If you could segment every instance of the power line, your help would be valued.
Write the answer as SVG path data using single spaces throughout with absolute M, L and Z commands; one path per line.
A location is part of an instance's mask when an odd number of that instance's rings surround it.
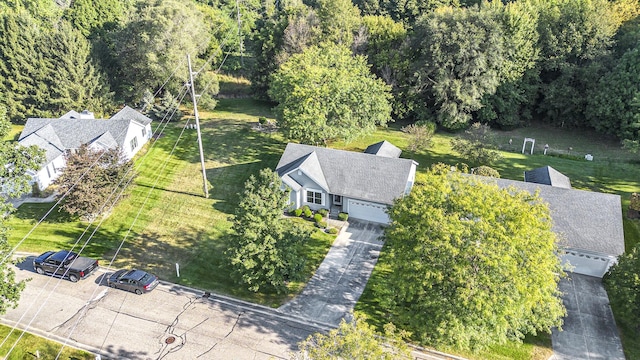
M 186 129 L 189 122 L 187 119 L 170 153 L 164 163 L 161 170 L 157 172 L 158 174 L 153 185 L 149 190 L 145 199 L 132 223 L 124 237 L 120 243 L 109 264 L 109 267 L 111 267 L 116 258 L 140 215 L 150 196 L 159 181 L 161 173 L 165 168 L 176 149 L 176 148 Z M 69 339 L 79 324 L 79 320 L 83 317 L 79 317 L 66 339 L 55 360 L 57 360 Z M 116 322 L 117 314 L 110 326 L 104 341 L 103 344 Z M 93 298 L 100 285 L 98 282 L 90 298 Z M 219 67 L 220 69 L 227 57 L 225 57 Z M 184 94 L 180 102 L 182 102 L 182 100 L 186 94 Z M 122 300 L 124 302 L 126 298 Z
M 24 334 L 24 332 L 28 329 L 50 297 L 53 292 L 57 287 L 62 278 L 61 277 L 55 287 L 51 290 L 45 301 L 38 310 L 29 323 L 26 328 L 21 334 L 15 342 L 7 355 L 7 357 L 17 344 Z M 34 305 L 36 300 L 41 298 L 42 292 L 45 290 L 43 288 L 30 306 L 23 314 L 16 324 L 12 328 L 3 341 L 0 345 L 0 347 L 5 343 L 11 334 L 15 330 L 17 326 L 22 320 L 26 314 Z M 102 210 L 110 200 L 112 195 L 114 194 L 118 187 L 134 167 L 129 169 L 129 170 L 114 189 L 112 193 L 107 199 L 103 205 L 101 209 Z M 168 111 L 163 118 L 161 123 L 158 127 L 158 129 L 162 128 L 161 133 L 165 128 L 169 121 L 164 119 L 170 119 L 172 116 L 167 116 L 172 109 L 168 109 Z M 105 218 L 103 217 L 100 223 L 94 230 L 94 231 L 77 254 L 80 255 L 97 230 L 98 230 Z M 87 226 L 76 242 L 74 244 L 70 250 L 76 249 L 75 248 L 84 235 L 95 220 L 94 218 Z M 151 149 L 148 150 L 143 156 L 140 160 L 144 160 L 149 154 Z M 45 289 L 53 277 L 52 274 L 50 278 L 45 285 Z M 127 186 L 133 179 L 133 177 L 130 177 L 127 183 Z M 138 170 L 142 165 L 143 161 L 138 163 Z M 122 195 L 126 186 L 125 186 L 120 194 L 118 198 Z M 113 207 L 117 201 L 115 201 L 110 205 Z M 155 143 L 152 143 L 151 148 L 155 147 Z M 177 109 L 177 106 L 173 111 L 174 114 Z M 186 90 L 182 97 L 183 98 L 186 93 Z M 164 126 L 162 126 L 162 122 L 165 122 Z M 95 166 L 95 163 L 91 165 L 91 166 Z M 32 228 L 31 232 L 34 230 Z
M 143 205 L 140 207 L 137 215 L 115 253 L 109 265 L 110 265 L 114 262 L 116 257 L 121 249 L 124 242 L 130 233 L 138 218 L 144 206 L 147 202 L 152 190 L 154 190 L 156 185 L 159 180 L 160 175 L 158 172 L 158 176 Z M 7 356 L 11 353 L 24 334 L 26 330 L 28 330 L 32 323 L 35 319 L 46 303 L 46 299 L 45 301 L 41 306 L 28 324 L 26 328 L 14 343 L 13 345 L 7 354 Z M 59 204 L 69 192 L 67 192 L 42 218 L 19 243 L 19 245 L 11 252 L 14 252 L 17 248 L 35 229 L 44 219 L 48 216 L 55 206 Z M 83 245 L 81 249 L 78 253 L 78 257 L 90 241 L 95 233 L 99 229 L 101 225 L 104 220 L 104 217 L 99 224 L 92 233 Z M 0 346 L 6 342 L 10 335 L 16 328 L 17 326 L 22 320 L 28 311 L 34 306 L 35 300 L 34 302 L 25 312 L 9 333 Z M 222 43 L 220 45 L 217 50 L 205 63 L 200 70 L 202 70 L 207 64 L 217 53 L 217 52 L 222 50 L 222 47 L 229 37 L 230 37 L 231 33 L 230 31 L 229 33 Z M 188 123 L 188 120 L 172 150 L 172 151 L 167 160 L 161 170 L 164 171 L 169 158 L 173 155 L 178 142 L 181 138 Z M 156 93 L 157 95 L 161 90 L 175 74 L 177 70 L 181 64 L 179 64 L 169 77 L 165 81 L 160 87 Z M 93 224 L 93 220 L 83 232 L 76 242 L 71 249 L 74 249 L 82 238 L 88 229 L 92 224 Z M 47 301 L 62 280 L 61 277 L 55 287 L 51 290 L 47 298 Z M 227 53 L 219 67 L 218 71 L 221 69 L 229 54 Z M 111 208 L 113 207 L 124 191 L 124 187 L 123 189 L 115 201 L 111 204 Z M 157 129 L 163 128 L 160 133 L 165 130 L 168 120 L 162 128 L 162 122 Z M 170 111 L 168 111 L 163 118 L 162 121 L 163 123 Z M 61 352 L 71 335 L 70 334 L 64 344 L 60 352 Z M 90 168 L 96 165 L 97 161 L 93 164 L 87 169 L 87 173 L 90 169 Z M 96 288 L 94 291 L 94 295 L 100 285 L 101 284 L 96 284 Z M 178 105 L 182 102 L 183 99 L 187 92 L 184 93 Z M 149 153 L 151 149 L 146 153 L 141 160 L 145 158 Z M 52 275 L 45 286 L 46 287 L 50 283 Z M 109 197 L 110 198 L 114 193 L 117 186 Z M 127 182 L 127 186 L 128 185 L 133 178 L 132 178 Z M 139 162 L 138 168 L 141 166 L 142 162 Z M 210 83 L 204 88 L 208 89 Z M 177 106 L 173 111 L 174 114 L 177 109 Z M 103 205 L 103 209 L 107 203 L 106 201 Z M 40 293 L 41 295 L 45 288 L 43 288 Z M 75 185 L 79 182 L 81 178 L 79 178 Z M 78 324 L 76 324 L 73 328 L 72 332 Z M 154 142 L 151 147 L 155 146 Z M 36 297 L 40 299 L 40 296 Z M 118 184 L 119 186 L 122 181 Z M 156 131 L 154 134 L 158 133 Z M 58 356 L 61 354 L 59 352 Z M 169 119 L 172 117 L 171 115 Z M 7 257 L 11 255 L 9 254 Z
M 130 226 L 125 235 L 120 243 L 109 264 L 109 268 L 112 265 L 133 228 L 142 212 L 150 197 L 152 192 L 154 191 L 158 183 L 163 172 L 176 149 L 179 142 L 187 126 L 188 122 L 187 120 L 170 153 L 167 157 L 161 169 L 157 171 L 157 175 L 154 183 L 149 190 L 143 203 L 140 207 Z M 78 317 L 78 321 L 74 324 L 56 358 L 58 359 L 62 351 L 73 333 L 79 324 L 80 317 Z M 100 286 L 98 282 L 91 296 L 92 299 Z M 185 93 L 182 98 L 187 94 Z M 122 195 L 123 191 L 119 194 Z

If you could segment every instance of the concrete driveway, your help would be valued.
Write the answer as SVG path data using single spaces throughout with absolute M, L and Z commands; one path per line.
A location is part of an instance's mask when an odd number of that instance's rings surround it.
M 552 335 L 552 346 L 554 351 L 553 360 L 590 360 L 597 359 L 620 360 L 625 359 L 616 324 L 609 304 L 609 300 L 600 278 L 577 274 L 569 273 L 567 278 L 561 280 L 559 287 L 564 294 L 563 301 L 567 311 L 567 315 L 564 320 L 563 331 L 553 330 Z
M 363 291 L 366 284 L 376 263 L 383 244 L 379 239 L 382 234 L 381 224 L 350 220 L 348 226 L 341 231 L 327 255 L 301 294 L 278 309 L 282 313 L 291 315 L 330 325 L 338 325 L 341 319 L 352 310 Z

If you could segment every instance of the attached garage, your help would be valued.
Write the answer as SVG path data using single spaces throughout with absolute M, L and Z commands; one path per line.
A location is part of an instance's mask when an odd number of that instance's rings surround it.
M 564 254 L 561 257 L 563 265 L 568 264 L 569 270 L 575 273 L 602 278 L 612 264 L 613 265 L 615 261 L 614 257 L 592 254 L 577 250 L 566 249 Z
M 348 204 L 347 211 L 350 217 L 358 219 L 381 223 L 385 224 L 389 223 L 389 218 L 386 212 L 388 206 L 384 205 L 362 201 L 349 199 Z

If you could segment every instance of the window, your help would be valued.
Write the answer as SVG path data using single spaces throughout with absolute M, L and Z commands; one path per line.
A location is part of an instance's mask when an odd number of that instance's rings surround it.
M 143 127 L 142 130 L 142 137 L 145 138 L 146 136 L 146 127 Z
M 311 190 L 307 190 L 306 193 L 307 193 L 307 197 L 306 201 L 307 203 L 318 204 L 322 205 L 322 192 Z
M 134 137 L 131 141 L 130 143 L 131 149 L 132 151 L 136 149 L 138 145 L 137 138 L 138 137 Z

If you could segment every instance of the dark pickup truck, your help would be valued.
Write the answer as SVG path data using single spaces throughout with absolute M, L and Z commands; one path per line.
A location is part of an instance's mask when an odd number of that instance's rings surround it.
M 94 272 L 98 267 L 98 261 L 94 259 L 79 256 L 75 253 L 67 250 L 63 250 L 57 252 L 49 251 L 42 254 L 34 259 L 33 264 L 35 271 L 40 274 L 48 273 L 63 277 L 67 277 L 71 282 L 75 282 L 88 276 Z

